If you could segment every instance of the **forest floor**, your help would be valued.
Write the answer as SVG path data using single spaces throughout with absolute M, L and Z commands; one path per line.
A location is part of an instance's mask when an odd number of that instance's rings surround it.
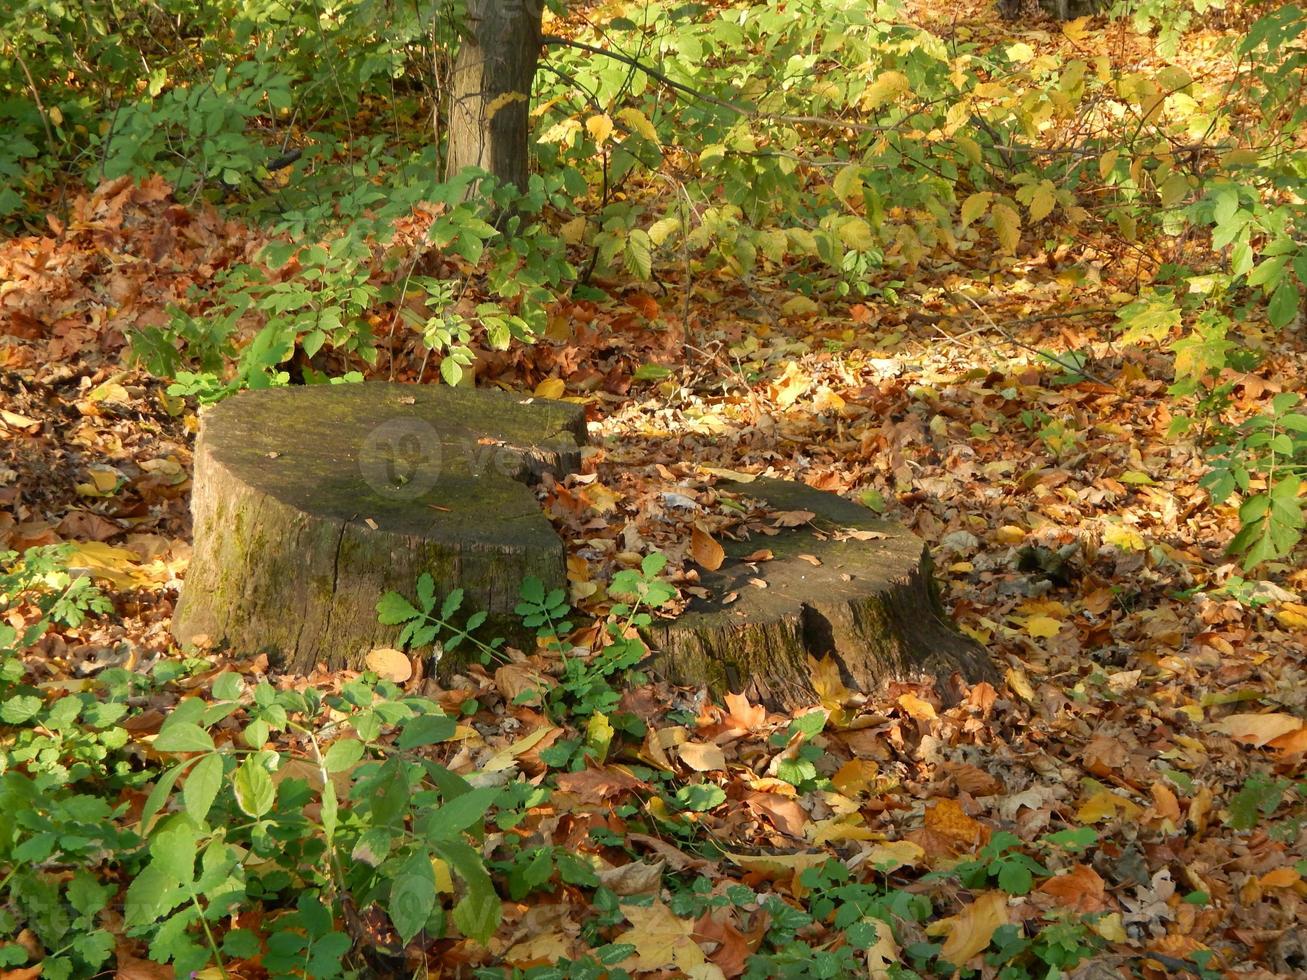
M 694 586 L 689 526 L 726 534 L 713 484 L 724 475 L 778 475 L 848 496 L 912 527 L 931 547 L 946 603 L 960 628 L 989 648 L 1005 679 L 947 708 L 929 685 L 900 684 L 868 697 L 825 678 L 815 766 L 832 783 L 807 793 L 774 776 L 791 721 L 733 698 L 723 705 L 655 683 L 626 693 L 623 704 L 650 724 L 639 764 L 665 765 L 726 792 L 716 809 L 654 821 L 661 831 L 629 838 L 643 864 L 589 842 L 592 827 L 627 832 L 621 804 L 647 801 L 649 786 L 616 759 L 600 770 L 557 776 L 556 790 L 519 831 L 541 842 L 595 852 L 620 895 L 659 889 L 660 875 L 707 881 L 714 896 L 739 883 L 805 901 L 802 871 L 833 855 L 852 868 L 880 866 L 892 886 L 929 897 L 952 915 L 872 946 L 871 975 L 928 935 L 978 953 L 1003 923 L 1044 922 L 1056 909 L 1091 917 L 1078 977 L 1199 975 L 1195 953 L 1215 951 L 1208 975 L 1307 976 L 1307 600 L 1307 570 L 1282 569 L 1271 581 L 1246 580 L 1224 550 L 1238 524 L 1232 508 L 1213 508 L 1199 485 L 1204 457 L 1191 440 L 1171 438 L 1170 354 L 1120 344 L 1113 312 L 1151 278 L 1175 242 L 1124 243 L 1086 233 L 1077 245 L 1048 251 L 1030 240 L 1015 259 L 977 250 L 885 272 L 899 299 L 822 308 L 793 301 L 778 275 L 685 279 L 670 266 L 656 287 L 596 281 L 608 298 L 558 303 L 546 338 L 478 361 L 477 381 L 585 403 L 594 446 L 583 473 L 545 491 L 542 504 L 569 541 L 574 599 L 653 549 L 667 554 L 676 584 Z M 47 636 L 30 658 L 41 681 L 180 655 L 166 630 L 189 555 L 188 500 L 196 411 L 126 360 L 128 331 L 161 321 L 226 266 L 256 254 L 261 234 L 206 207 L 176 202 L 166 184 L 156 180 L 73 191 L 47 232 L 0 241 L 0 551 L 65 541 L 114 599 L 114 614 Z M 739 976 L 766 929 L 755 905 L 695 908 L 666 893 L 610 935 L 632 934 L 645 975 Z M 543 774 L 538 751 L 569 734 L 534 707 L 509 704 L 504 677 L 475 668 L 443 688 L 415 679 L 451 706 L 475 698 L 480 707 L 443 761 L 462 772 L 509 746 L 526 774 Z M 571 885 L 505 905 L 505 922 L 487 950 L 455 939 L 432 946 L 431 971 L 490 961 L 524 966 L 579 955 L 588 903 Z M 1307 336 L 1265 330 L 1262 366 L 1237 380 L 1236 407 L 1251 414 L 1307 377 Z M 1040 858 L 1029 884 L 995 870 L 979 887 L 926 875 L 968 859 L 1004 830 Z M 373 374 L 415 381 L 422 352 L 396 340 Z M 1085 850 L 1039 849 L 1046 834 L 1092 827 Z M 1014 29 L 1033 44 L 1057 47 L 1055 24 Z M 820 920 L 803 934 L 815 949 L 836 935 Z M 674 967 L 646 948 L 651 936 L 675 950 Z

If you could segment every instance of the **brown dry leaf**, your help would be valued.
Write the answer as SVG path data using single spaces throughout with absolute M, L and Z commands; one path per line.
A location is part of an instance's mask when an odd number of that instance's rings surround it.
M 620 896 L 654 893 L 658 892 L 667 864 L 665 859 L 661 858 L 653 862 L 634 861 L 612 868 L 596 870 L 596 874 L 602 884 Z
M 795 800 L 772 793 L 758 792 L 751 792 L 743 799 L 748 807 L 766 818 L 779 830 L 789 836 L 797 838 L 803 837 L 808 815 Z
M 379 647 L 369 651 L 365 658 L 365 665 L 384 679 L 400 684 L 409 680 L 413 672 L 413 667 L 407 655 L 395 648 Z
M 1287 734 L 1298 731 L 1304 727 L 1304 720 L 1293 715 L 1282 713 L 1250 714 L 1232 715 L 1218 722 L 1216 726 L 1220 731 L 1243 743 L 1259 747 Z
M 715 571 L 721 567 L 725 558 L 725 552 L 721 545 L 697 525 L 692 528 L 691 545 L 691 552 L 696 562 L 709 571 Z
M 1107 907 L 1106 883 L 1091 867 L 1077 863 L 1066 873 L 1045 881 L 1038 890 L 1052 897 L 1059 906 L 1084 914 L 1103 911 Z
M 782 528 L 799 527 L 812 521 L 816 515 L 812 511 L 802 510 L 793 510 L 791 511 L 776 511 L 769 515 L 771 522 L 777 527 Z
M 885 532 L 868 529 L 845 528 L 838 531 L 834 534 L 834 540 L 838 541 L 849 540 L 865 541 L 888 538 L 888 534 Z
M 557 778 L 559 792 L 582 796 L 591 800 L 601 800 L 640 788 L 647 785 L 621 767 L 605 767 L 589 769 L 578 772 L 560 774 Z
M 816 556 L 809 554 L 800 554 L 795 557 L 816 567 L 820 567 L 822 563 L 821 559 Z
M 774 554 L 770 549 L 758 549 L 741 559 L 746 562 L 761 562 L 773 560 Z
M 984 797 L 1002 794 L 1005 788 L 1003 783 L 995 776 L 968 763 L 963 763 L 951 768 L 951 774 L 958 788 L 974 797 Z
M 981 895 L 957 915 L 934 923 L 926 929 L 927 934 L 933 936 L 948 934 L 940 953 L 941 958 L 960 968 L 988 946 L 996 930 L 1010 921 L 1007 906 L 1007 896 L 1001 892 L 991 891 Z

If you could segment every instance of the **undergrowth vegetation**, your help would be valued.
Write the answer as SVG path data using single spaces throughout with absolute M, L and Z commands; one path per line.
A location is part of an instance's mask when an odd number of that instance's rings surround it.
M 867 299 L 891 303 L 920 267 L 960 262 L 987 240 L 1015 261 L 1032 248 L 1058 255 L 1087 234 L 1111 234 L 1136 252 L 1138 294 L 1117 296 L 1121 343 L 1174 349 L 1174 432 L 1199 431 L 1213 453 L 1212 496 L 1218 504 L 1237 493 L 1244 530 L 1231 545 L 1250 565 L 1285 558 L 1302 537 L 1301 485 L 1307 418 L 1287 393 L 1268 418 L 1232 420 L 1227 411 L 1238 377 L 1274 349 L 1276 331 L 1301 328 L 1307 267 L 1302 35 L 1307 17 L 1295 4 L 1255 3 L 1228 10 L 1211 0 L 1118 0 L 1109 13 L 1156 33 L 1160 61 L 1124 72 L 1104 57 L 1055 58 L 963 27 L 947 35 L 905 19 L 899 3 L 757 3 L 724 9 L 655 2 L 603 11 L 554 35 L 559 21 L 547 15 L 546 57 L 533 92 L 537 166 L 526 195 L 488 187 L 468 201 L 469 173 L 442 185 L 440 118 L 462 12 L 457 4 L 405 5 L 373 0 L 291 7 L 279 3 L 52 4 L 28 0 L 5 13 L 0 69 L 0 173 L 8 178 L 0 206 L 12 222 L 31 220 L 69 170 L 91 181 L 161 173 L 183 198 L 208 198 L 262 226 L 274 240 L 253 260 L 235 263 L 166 327 L 140 330 L 133 343 L 151 371 L 176 379 L 175 392 L 212 400 L 245 386 L 356 377 L 397 344 L 425 348 L 448 383 L 458 383 L 480 349 L 503 348 L 546 332 L 549 303 L 613 272 L 690 292 L 694 279 L 743 279 L 783 269 L 787 314 Z M 1177 59 L 1185 29 L 1222 16 L 1237 22 L 1214 55 L 1230 67 L 1204 76 Z M 984 293 L 965 285 L 938 291 L 937 301 L 967 315 Z M 416 212 L 426 216 L 425 247 L 396 238 L 396 221 Z M 1088 35 L 1084 17 L 1058 28 L 1075 44 Z

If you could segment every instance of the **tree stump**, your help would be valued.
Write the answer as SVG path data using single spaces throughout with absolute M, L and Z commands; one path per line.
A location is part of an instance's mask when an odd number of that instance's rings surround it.
M 562 476 L 578 469 L 587 431 L 582 407 L 491 390 L 378 383 L 269 389 L 239 394 L 205 413 L 196 450 L 192 504 L 194 551 L 172 628 L 183 643 L 201 634 L 238 652 L 267 652 L 281 669 L 305 673 L 317 665 L 358 667 L 369 649 L 394 644 L 398 629 L 377 623 L 376 603 L 388 589 L 411 597 L 420 573 L 431 572 L 441 594 L 461 586 L 469 609 L 487 611 L 492 634 L 511 636 L 522 628 L 512 613 L 524 577 L 536 576 L 550 588 L 565 586 L 565 550 L 527 483 L 545 471 Z
M 726 485 L 725 489 L 763 501 L 776 511 L 805 511 L 814 514 L 809 524 L 745 541 L 723 542 L 728 557 L 719 570 L 699 576 L 713 598 L 695 599 L 678 619 L 651 628 L 651 668 L 676 684 L 705 685 L 716 693 L 737 692 L 777 710 L 816 704 L 811 658 L 832 656 L 846 688 L 869 693 L 888 680 L 933 676 L 943 686 L 956 672 L 969 681 L 994 680 L 997 673 L 983 648 L 955 630 L 943 610 L 931 574 L 931 561 L 922 541 L 900 525 L 874 518 L 868 510 L 844 498 L 788 481 L 760 479 L 750 483 Z M 772 551 L 773 559 L 750 563 L 742 559 L 762 548 Z

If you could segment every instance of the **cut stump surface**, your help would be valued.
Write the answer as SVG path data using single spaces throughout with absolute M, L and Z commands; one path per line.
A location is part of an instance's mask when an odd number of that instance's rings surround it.
M 587 434 L 580 406 L 491 390 L 375 383 L 267 389 L 235 396 L 204 414 L 196 450 L 192 506 L 194 552 L 173 624 L 174 636 L 186 643 L 201 634 L 238 652 L 268 652 L 283 670 L 307 672 L 317 664 L 358 667 L 373 647 L 393 645 L 398 629 L 378 624 L 375 604 L 388 589 L 410 596 L 420 573 L 431 572 L 441 593 L 463 587 L 469 608 L 490 613 L 490 629 L 510 627 L 522 579 L 534 575 L 551 588 L 565 585 L 565 546 L 543 514 L 527 482 L 547 471 L 562 476 L 577 470 Z
M 812 512 L 810 523 L 745 541 L 723 542 L 728 557 L 719 570 L 699 574 L 712 599 L 696 599 L 678 619 L 651 629 L 653 669 L 675 683 L 706 686 L 715 692 L 741 692 L 774 708 L 788 709 L 813 704 L 819 700 L 813 681 L 812 658 L 832 657 L 847 688 L 869 693 L 888 680 L 932 676 L 943 686 L 956 672 L 968 681 L 993 680 L 996 672 L 984 649 L 955 629 L 942 608 L 932 579 L 930 558 L 921 540 L 901 526 L 877 519 L 866 509 L 839 496 L 787 481 L 761 479 L 745 484 L 726 485 L 725 489 L 763 501 L 773 510 Z M 747 562 L 742 559 L 764 548 L 774 553 L 772 560 Z

